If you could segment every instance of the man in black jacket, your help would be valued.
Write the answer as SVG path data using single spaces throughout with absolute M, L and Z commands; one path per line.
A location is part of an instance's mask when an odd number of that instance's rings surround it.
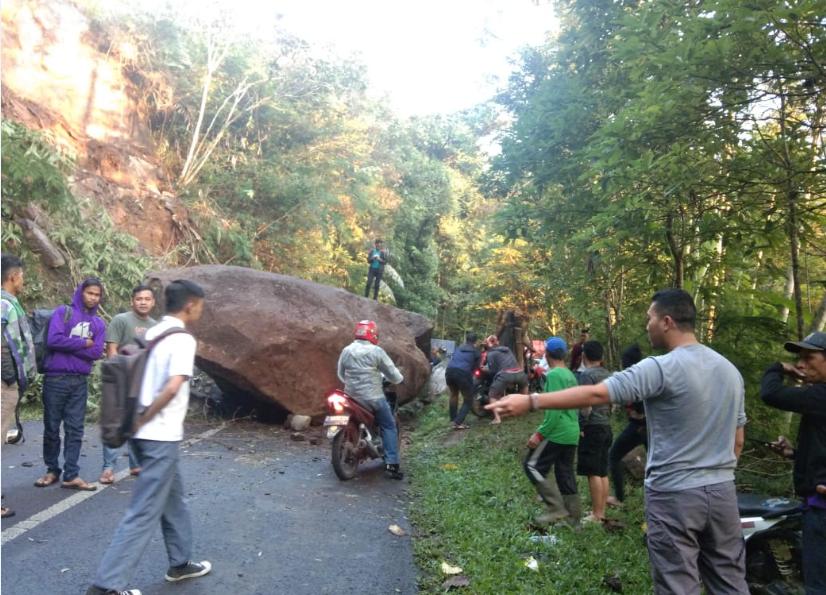
M 803 500 L 801 507 L 804 511 L 802 518 L 803 571 L 807 595 L 826 595 L 826 567 L 823 563 L 826 550 L 826 332 L 815 332 L 807 336 L 802 342 L 785 342 L 784 349 L 800 355 L 796 365 L 777 362 L 771 365 L 764 374 L 761 384 L 761 398 L 772 407 L 801 414 L 798 436 L 798 448 L 794 450 L 788 440 L 781 436 L 775 444 L 786 457 L 794 458 L 793 478 L 795 491 Z M 783 375 L 806 382 L 808 386 L 783 386 Z
M 471 408 L 473 393 L 473 374 L 480 364 L 481 358 L 481 352 L 476 348 L 477 338 L 475 333 L 469 331 L 466 335 L 466 343 L 458 348 L 453 354 L 445 372 L 445 380 L 450 392 L 449 405 L 449 413 L 453 429 L 460 430 L 468 428 L 463 422 Z M 458 395 L 460 391 L 463 398 L 462 408 L 458 409 Z

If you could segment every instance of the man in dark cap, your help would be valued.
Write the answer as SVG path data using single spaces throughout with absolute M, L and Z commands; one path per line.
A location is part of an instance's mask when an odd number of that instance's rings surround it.
M 784 348 L 788 351 L 799 355 L 797 364 L 775 362 L 765 371 L 761 384 L 761 397 L 768 405 L 782 410 L 801 414 L 798 435 L 798 448 L 794 449 L 788 440 L 781 435 L 773 445 L 785 456 L 794 459 L 793 480 L 796 494 L 803 499 L 801 506 L 803 510 L 802 521 L 803 569 L 806 594 L 826 594 L 826 567 L 823 556 L 826 551 L 826 332 L 813 332 L 802 341 L 785 343 Z M 784 376 L 807 383 L 803 386 L 783 386 Z

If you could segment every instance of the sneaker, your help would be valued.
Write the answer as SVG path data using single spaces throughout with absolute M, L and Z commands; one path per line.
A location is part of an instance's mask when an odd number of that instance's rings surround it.
M 106 590 L 95 586 L 91 586 L 87 591 L 86 595 L 141 595 L 141 591 L 134 589 L 122 591 L 112 590 Z
M 202 576 L 210 572 L 212 564 L 208 561 L 203 561 L 199 563 L 189 561 L 181 566 L 169 568 L 165 576 L 166 581 L 174 582 L 190 578 L 194 578 Z
M 403 479 L 404 475 L 400 468 L 399 464 L 386 464 L 386 474 L 389 478 L 396 479 Z

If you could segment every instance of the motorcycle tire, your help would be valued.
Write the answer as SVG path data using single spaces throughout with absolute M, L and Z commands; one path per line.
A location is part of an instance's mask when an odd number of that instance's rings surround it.
M 472 396 L 471 411 L 476 417 L 483 418 L 492 417 L 492 412 L 483 408 L 489 401 L 486 387 L 480 386 L 475 388 Z
M 746 542 L 746 578 L 751 595 L 773 595 L 777 594 L 792 595 L 803 592 L 802 563 L 802 545 L 799 533 L 785 528 L 774 528 L 754 536 Z M 777 553 L 782 553 L 784 559 L 778 559 Z
M 332 444 L 332 455 L 331 459 L 332 465 L 336 474 L 340 480 L 344 481 L 352 479 L 356 475 L 361 456 L 357 453 L 358 431 L 354 426 L 347 426 L 340 431 L 334 436 Z

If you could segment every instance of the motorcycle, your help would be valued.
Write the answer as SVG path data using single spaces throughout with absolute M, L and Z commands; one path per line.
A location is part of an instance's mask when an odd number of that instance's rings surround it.
M 323 425 L 327 427 L 327 437 L 332 439 L 332 451 L 331 462 L 335 472 L 341 481 L 355 478 L 359 464 L 364 460 L 385 458 L 380 428 L 375 415 L 342 390 L 336 389 L 326 398 L 331 414 L 326 417 Z M 399 433 L 399 446 L 401 442 L 401 428 L 397 411 L 397 393 L 390 389 L 390 384 L 385 380 L 383 384 L 383 390 L 393 413 Z
M 804 589 L 802 569 L 801 512 L 798 502 L 784 498 L 772 498 L 751 494 L 738 494 L 738 504 L 744 538 L 746 545 L 746 578 L 751 595 L 803 595 Z
M 489 391 L 492 381 L 492 377 L 480 369 L 474 370 L 474 386 L 472 395 L 471 412 L 478 417 L 483 418 L 493 415 L 490 411 L 485 409 L 485 405 L 489 404 Z M 545 371 L 539 366 L 534 366 L 527 371 L 529 386 L 529 393 L 540 392 L 544 392 L 545 378 Z M 518 386 L 514 385 L 509 388 L 509 392 L 518 392 Z

